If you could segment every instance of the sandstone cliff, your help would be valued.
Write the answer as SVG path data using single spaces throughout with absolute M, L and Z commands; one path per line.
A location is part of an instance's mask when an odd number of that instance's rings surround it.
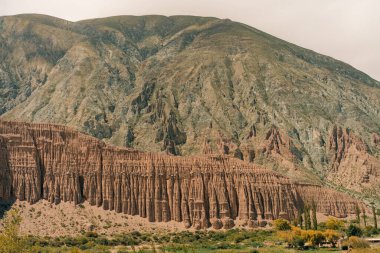
M 39 15 L 0 16 L 0 117 L 7 120 L 56 123 L 73 127 L 113 145 L 130 147 L 147 152 L 166 152 L 178 155 L 222 154 L 272 168 L 285 176 L 301 182 L 315 183 L 326 182 L 360 193 L 367 202 L 374 201 L 379 205 L 380 182 L 372 172 L 379 162 L 380 152 L 380 83 L 345 63 L 286 42 L 249 26 L 229 20 L 184 16 L 121 16 L 75 22 Z M 347 129 L 369 148 L 360 151 L 358 158 L 374 166 L 358 164 L 353 156 L 353 146 L 348 150 L 339 143 L 338 154 L 330 148 L 329 140 L 335 125 Z M 65 156 L 73 156 L 65 151 Z M 350 166 L 352 160 L 356 168 Z
M 314 185 L 295 183 L 272 171 L 226 156 L 204 156 L 182 157 L 151 153 L 143 153 L 131 149 L 109 146 L 96 139 L 66 127 L 57 125 L 20 123 L 0 121 L 0 199 L 8 199 L 12 197 L 34 203 L 42 199 L 58 204 L 62 201 L 70 201 L 77 203 L 85 201 L 105 209 L 143 217 L 152 222 L 163 222 L 172 220 L 185 223 L 186 227 L 202 228 L 213 227 L 218 229 L 234 227 L 234 220 L 241 219 L 249 226 L 261 226 L 264 221 L 281 217 L 293 219 L 306 202 L 316 201 L 319 212 L 340 217 L 344 217 L 354 212 L 357 201 L 343 194 Z

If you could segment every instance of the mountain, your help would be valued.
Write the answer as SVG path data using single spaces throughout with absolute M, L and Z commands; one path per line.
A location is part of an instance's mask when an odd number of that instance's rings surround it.
M 255 227 L 265 227 L 268 221 L 280 218 L 285 218 L 292 221 L 298 217 L 306 205 L 315 204 L 318 212 L 328 216 L 345 217 L 355 214 L 356 207 L 365 208 L 362 204 L 347 195 L 315 185 L 292 182 L 286 178 L 270 170 L 261 168 L 238 159 L 224 156 L 196 156 L 184 157 L 140 152 L 135 150 L 107 145 L 97 139 L 60 125 L 40 124 L 32 124 L 0 121 L 0 200 L 10 200 L 15 199 L 34 204 L 44 199 L 55 204 L 71 201 L 76 205 L 85 201 L 94 206 L 124 214 L 135 215 L 145 218 L 150 222 L 167 222 L 171 221 L 182 222 L 185 228 L 205 229 L 211 226 L 215 229 L 229 229 L 235 226 L 235 219 L 244 226 Z
M 379 202 L 380 183 L 380 83 L 345 63 L 286 42 L 246 25 L 231 21 L 212 18 L 185 16 L 122 16 L 73 22 L 41 15 L 21 15 L 0 18 L 0 117 L 7 120 L 57 123 L 77 128 L 110 144 L 131 147 L 142 151 L 163 152 L 179 155 L 222 154 L 267 167 L 300 182 L 326 185 L 349 193 L 366 200 Z

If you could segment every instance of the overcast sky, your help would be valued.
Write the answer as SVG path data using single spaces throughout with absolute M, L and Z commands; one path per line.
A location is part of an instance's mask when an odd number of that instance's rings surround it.
M 91 18 L 119 15 L 144 15 L 151 14 L 174 15 L 188 15 L 211 16 L 230 19 L 248 24 L 259 29 L 288 41 L 344 61 L 365 72 L 374 78 L 380 81 L 380 0 L 233 0 L 150 0 L 18 0 L 0 0 L 0 16 L 24 13 L 35 13 L 46 14 L 74 21 Z

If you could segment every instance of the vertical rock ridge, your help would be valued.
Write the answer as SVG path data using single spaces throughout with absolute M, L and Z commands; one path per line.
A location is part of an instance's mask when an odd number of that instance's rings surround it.
M 343 217 L 355 212 L 356 201 L 346 195 L 314 185 L 298 184 L 276 173 L 227 156 L 204 156 L 182 157 L 151 153 L 144 153 L 131 149 L 108 146 L 96 139 L 63 126 L 43 124 L 32 124 L 0 121 L 0 198 L 7 199 L 12 197 L 34 203 L 43 198 L 57 205 L 62 201 L 70 201 L 76 204 L 86 200 L 92 205 L 100 206 L 104 209 L 126 214 L 142 216 L 152 222 L 165 222 L 173 220 L 184 223 L 186 227 L 193 227 L 197 229 L 206 228 L 211 226 L 217 229 L 234 227 L 234 220 L 240 219 L 248 226 L 266 225 L 265 221 L 281 217 L 291 219 L 296 217 L 298 211 L 305 203 L 316 201 L 319 212 L 339 217 Z

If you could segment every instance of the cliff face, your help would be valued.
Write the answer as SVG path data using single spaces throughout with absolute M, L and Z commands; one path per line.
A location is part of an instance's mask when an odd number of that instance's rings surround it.
M 335 126 L 331 132 L 329 142 L 330 153 L 332 153 L 331 163 L 332 165 L 328 174 L 328 179 L 338 185 L 340 185 L 352 190 L 363 192 L 375 195 L 380 189 L 379 183 L 380 179 L 380 160 L 371 154 L 369 147 L 356 135 L 345 128 Z M 377 142 L 377 135 L 373 134 L 373 141 L 375 145 Z
M 167 152 L 178 155 L 199 155 L 203 154 L 226 155 L 271 168 L 294 180 L 311 183 L 320 183 L 321 179 L 359 192 L 370 187 L 358 180 L 359 176 L 349 177 L 344 173 L 350 162 L 340 166 L 328 144 L 335 125 L 348 129 L 369 148 L 361 151 L 360 159 L 368 155 L 378 159 L 373 163 L 379 163 L 380 151 L 380 83 L 361 72 L 344 63 L 291 44 L 251 27 L 229 20 L 184 16 L 144 16 L 140 17 L 122 16 L 75 22 L 71 22 L 41 15 L 19 15 L 0 18 L 0 118 L 8 120 L 55 123 L 73 127 L 113 145 L 130 147 L 147 152 Z M 367 201 L 379 201 L 380 181 L 373 177 L 374 190 L 361 195 Z M 357 174 L 365 175 L 371 166 L 356 166 Z M 335 178 L 344 178 L 344 182 L 338 182 Z M 330 171 L 339 171 L 331 176 Z M 63 155 L 71 156 L 70 152 Z
M 32 124 L 0 121 L 0 199 L 15 198 L 33 203 L 45 198 L 56 205 L 62 201 L 70 201 L 77 203 L 85 201 L 108 210 L 144 217 L 152 222 L 171 221 L 184 222 L 187 227 L 204 228 L 211 226 L 215 228 L 230 228 L 234 226 L 234 220 L 239 219 L 244 221 L 246 225 L 253 226 L 264 225 L 265 221 L 281 217 L 290 219 L 295 217 L 304 204 L 314 200 L 318 206 L 318 211 L 325 214 L 343 217 L 354 212 L 357 202 L 346 195 L 314 185 L 293 183 L 288 179 L 273 172 L 236 159 L 223 156 L 208 156 L 178 157 L 161 154 L 143 153 L 131 149 L 109 146 L 94 138 L 63 126 L 44 124 Z

